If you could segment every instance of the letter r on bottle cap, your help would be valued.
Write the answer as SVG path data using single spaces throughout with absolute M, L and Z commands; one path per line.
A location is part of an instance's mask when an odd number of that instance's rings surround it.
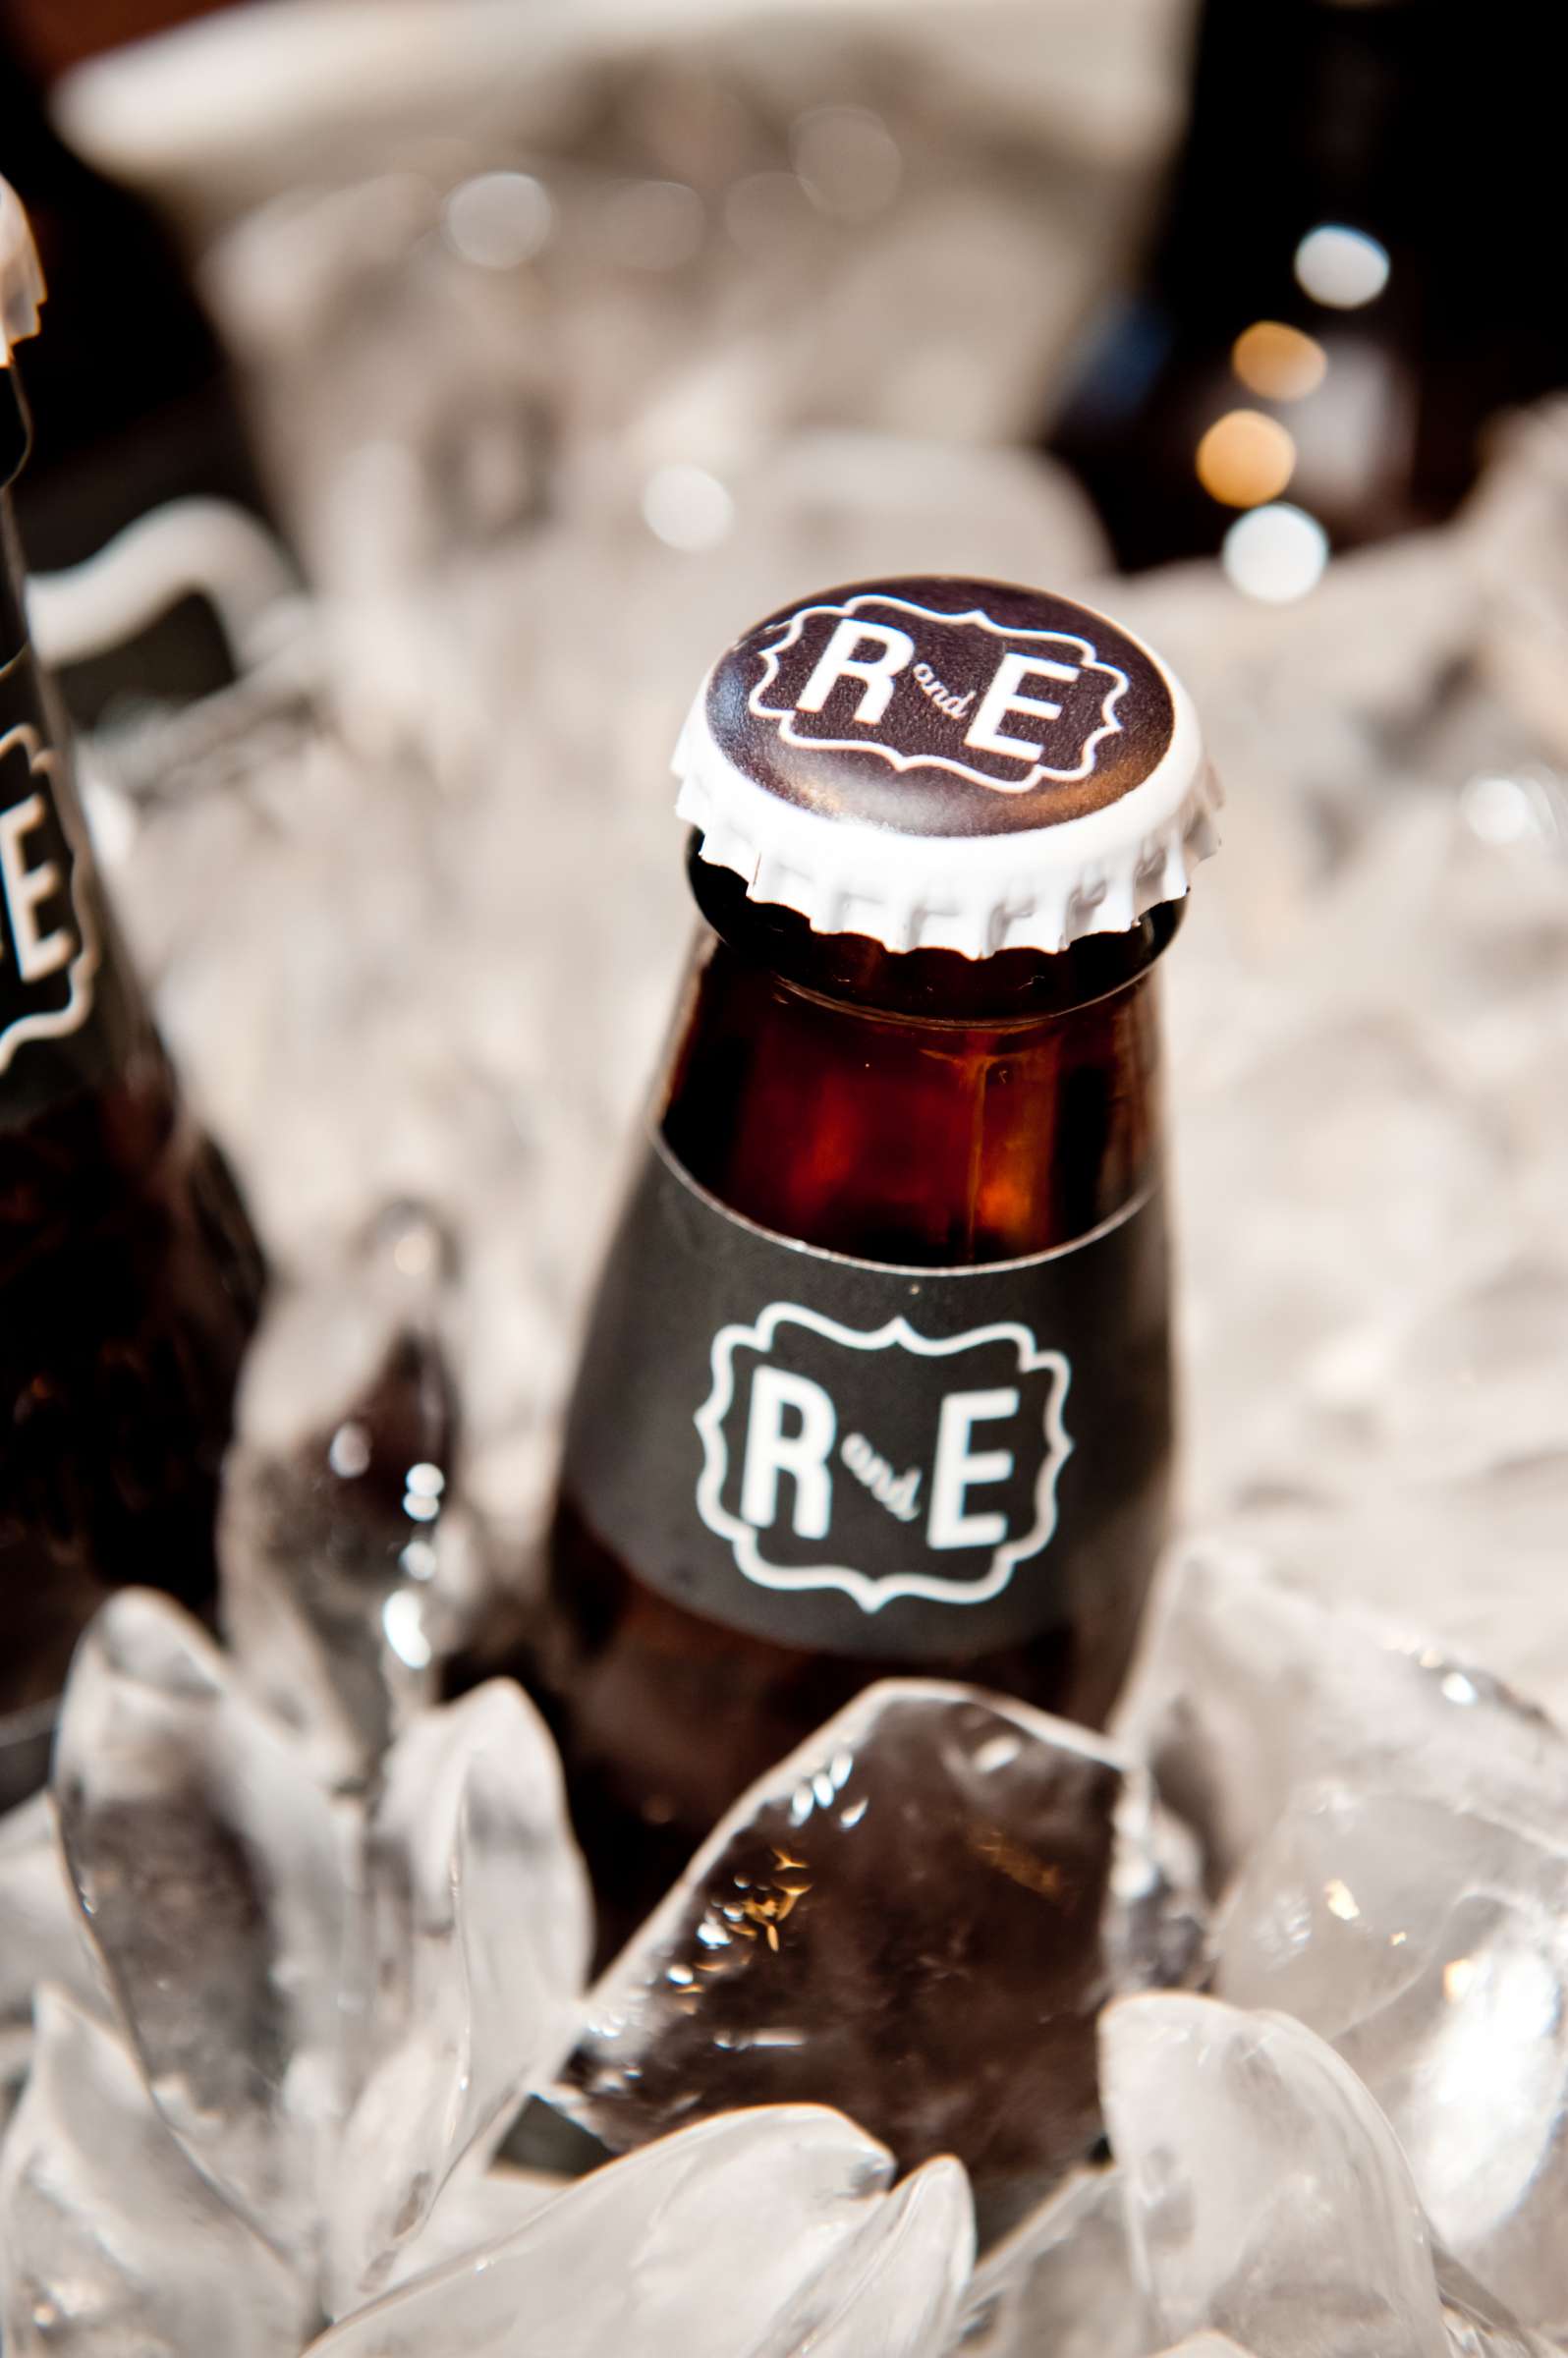
M 909 634 L 892 627 L 849 616 L 839 622 L 796 702 L 796 710 L 819 712 L 839 680 L 854 676 L 866 684 L 852 720 L 867 726 L 881 720 L 892 695 L 894 680 L 915 655 L 915 642 Z M 868 646 L 880 650 L 868 659 L 857 650 Z

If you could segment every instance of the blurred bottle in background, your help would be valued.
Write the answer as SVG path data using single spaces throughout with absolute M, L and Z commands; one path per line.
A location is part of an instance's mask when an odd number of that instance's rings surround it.
M 28 385 L 36 417 L 31 462 L 16 496 L 17 520 L 31 568 L 48 574 L 82 563 L 145 513 L 179 497 L 201 496 L 231 500 L 264 517 L 268 509 L 229 365 L 195 292 L 174 240 L 141 199 L 88 168 L 56 133 L 42 88 L 14 38 L 0 23 L 0 164 L 24 204 L 52 294 L 49 334 L 28 358 Z M 204 601 L 187 595 L 127 646 L 73 665 L 60 681 L 77 721 L 91 725 L 116 695 L 155 696 L 177 702 L 201 695 L 234 676 L 223 633 Z
M 1271 545 L 1312 551 L 1299 518 L 1309 519 L 1320 546 L 1349 547 L 1443 518 L 1474 481 L 1487 419 L 1568 381 L 1568 322 L 1562 291 L 1563 209 L 1551 184 L 1550 76 L 1530 71 L 1535 21 L 1521 0 L 1478 16 L 1436 0 L 1204 0 L 1197 34 L 1189 129 L 1142 284 L 1095 324 L 1045 436 L 1091 489 L 1126 569 L 1217 551 L 1241 514 L 1288 506 L 1289 521 L 1252 526 L 1225 552 L 1242 588 Z
M 212 1600 L 214 1500 L 238 1368 L 258 1310 L 263 1274 L 256 1245 L 222 1159 L 190 1120 L 96 876 L 71 771 L 68 734 L 27 637 L 25 573 L 8 488 L 28 454 L 29 421 L 11 345 L 35 331 L 42 283 L 22 209 L 0 181 L 0 1810 L 24 1795 L 44 1773 L 54 1705 L 76 1638 L 109 1587 L 131 1581 L 163 1587 L 199 1611 Z

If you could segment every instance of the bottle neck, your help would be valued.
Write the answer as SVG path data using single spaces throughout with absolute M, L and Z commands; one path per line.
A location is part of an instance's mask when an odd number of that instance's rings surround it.
M 1181 903 L 1159 904 L 1127 932 L 1088 935 L 1057 953 L 1013 948 L 980 961 L 946 949 L 895 952 L 861 934 L 815 932 L 801 914 L 781 905 L 752 901 L 740 875 L 701 858 L 700 837 L 694 832 L 688 846 L 688 882 L 702 918 L 739 958 L 847 1010 L 890 1016 L 932 1027 L 1025 1023 L 1088 1007 L 1138 981 L 1169 945 L 1182 920 Z
M 1179 916 L 1166 907 L 1126 935 L 1093 937 L 1054 957 L 1020 951 L 973 962 L 946 952 L 892 953 L 857 936 L 815 936 L 795 913 L 747 904 L 740 880 L 695 860 L 692 879 L 711 930 L 701 938 L 677 1026 L 659 1119 L 665 1143 L 694 1178 L 729 1208 L 795 1241 L 870 1260 L 935 1268 L 1011 1260 L 1069 1245 L 1126 1210 L 1158 1176 L 1157 1038 L 1151 970 Z

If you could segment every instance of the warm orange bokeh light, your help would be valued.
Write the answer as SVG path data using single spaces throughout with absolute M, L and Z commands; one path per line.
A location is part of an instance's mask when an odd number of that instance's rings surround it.
M 1254 393 L 1270 400 L 1286 402 L 1305 398 L 1320 385 L 1328 367 L 1327 357 L 1318 341 L 1302 331 L 1279 321 L 1258 320 L 1237 337 L 1231 356 L 1235 373 Z
M 1236 409 L 1215 421 L 1202 437 L 1196 455 L 1197 474 L 1204 489 L 1215 499 L 1232 507 L 1249 508 L 1277 497 L 1289 481 L 1296 460 L 1296 445 L 1283 425 L 1260 412 Z

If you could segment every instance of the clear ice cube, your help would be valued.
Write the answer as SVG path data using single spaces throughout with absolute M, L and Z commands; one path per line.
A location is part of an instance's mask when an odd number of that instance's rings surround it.
M 1158 2331 L 1137 2274 L 1127 2233 L 1121 2172 L 1104 2167 L 1083 2171 L 987 2254 L 977 2271 L 965 2301 L 964 2330 L 954 2348 L 966 2358 L 1148 2358 Z
M 40 1793 L 0 1819 L 0 2088 L 22 2075 L 31 2049 L 33 1992 L 42 1981 L 58 1983 L 89 2005 L 101 2000 L 101 1980 L 64 1862 L 53 1805 L 47 1793 Z
M 456 1481 L 459 1420 L 456 1387 L 440 1336 L 441 1288 L 451 1250 L 438 1224 L 415 1206 L 389 1207 L 357 1251 L 274 1302 L 247 1369 L 239 1412 L 240 1435 L 227 1464 L 219 1541 L 224 1625 L 262 1703 L 297 1731 L 323 1775 L 345 1787 L 364 1783 L 395 1734 L 435 1696 L 441 1658 L 462 1637 L 478 1570 L 479 1538 Z
M 1190 1952 L 1191 1921 L 1173 1900 L 1156 1855 L 1145 1774 L 1104 1742 L 1007 1699 L 933 1681 L 892 1681 L 868 1689 L 741 1799 L 699 1853 L 684 1879 L 588 1995 L 581 2038 L 563 2079 L 563 2104 L 615 2149 L 634 2146 L 702 2112 L 767 2102 L 832 2102 L 883 2139 L 906 2166 L 950 2151 L 969 2167 L 991 2227 L 1003 2224 L 1092 2147 L 1100 2129 L 1092 2026 L 1106 1992 L 1176 1979 Z
M 589 2175 L 545 2207 L 509 2238 L 423 2277 L 341 2323 L 312 2347 L 310 2358 L 596 2358 L 621 2347 L 645 2358 L 730 2358 L 778 2348 L 769 2338 L 795 2302 L 811 2307 L 810 2287 L 824 2277 L 841 2286 L 853 2280 L 852 2242 L 880 2228 L 893 2164 L 885 2150 L 837 2113 L 813 2106 L 764 2107 L 708 2119 Z M 962 2252 L 970 2224 L 948 2202 L 939 2227 Z M 913 2255 L 922 2282 L 929 2281 L 930 2251 Z
M 948 2157 L 924 2163 L 883 2200 L 875 2216 L 855 2239 L 802 2288 L 757 2345 L 756 2358 L 944 2358 L 975 2254 L 974 2210 L 963 2166 Z
M 1447 2358 L 1448 2342 L 1427 2223 L 1396 2138 L 1364 2086 L 1328 2046 L 1287 2016 L 1254 2014 L 1187 1993 L 1152 1993 L 1127 1999 L 1108 2008 L 1102 2024 L 1102 2076 L 1111 2142 L 1126 2178 L 1130 2232 L 1164 2334 L 1174 2340 L 1209 2328 L 1232 2335 L 1261 2358 Z
M 105 1605 L 82 1641 L 64 1701 L 54 1783 L 68 1864 L 97 1950 L 163 2116 L 196 2164 L 257 2229 L 297 2257 L 312 2249 L 327 2192 L 328 2162 L 344 2100 L 343 2043 L 353 1827 L 311 1776 L 288 1731 L 262 1713 L 241 1688 L 233 1666 L 193 1620 L 160 1597 L 131 1589 Z
M 1568 1855 L 1522 1832 L 1431 1800 L 1392 1792 L 1308 1791 L 1298 1796 L 1236 1881 L 1218 1928 L 1217 1990 L 1237 2004 L 1279 2007 L 1332 2042 L 1376 2098 L 1402 2144 L 1424 2205 L 1444 2244 L 1531 2325 L 1559 2333 L 1568 2329 Z
M 177 2144 L 152 2105 L 134 2057 L 121 2040 L 63 1992 L 46 1985 L 38 1993 L 36 2053 L 28 2086 L 0 2152 L 0 2331 L 9 2358 L 291 2358 L 314 2321 L 309 2288 L 239 2218 Z
M 483 2170 L 460 2164 L 442 2187 L 422 2226 L 403 2242 L 392 2255 L 384 2288 L 388 2290 L 510 2237 L 563 2191 L 566 2181 L 503 2163 Z
M 1213 1887 L 1223 1882 L 1269 1832 L 1294 1789 L 1332 1776 L 1428 1793 L 1550 1837 L 1568 1825 L 1568 1741 L 1546 1715 L 1485 1672 L 1446 1651 L 1281 1579 L 1267 1559 L 1249 1547 L 1203 1541 L 1186 1545 L 1166 1568 L 1136 1669 L 1114 1722 L 1116 1737 L 1153 1768 L 1162 1798 L 1199 1832 Z
M 335 2165 L 331 2265 L 335 2311 L 364 2299 L 388 2280 L 401 2244 L 419 2232 L 451 2170 L 466 2154 L 494 2144 L 531 2078 L 549 2075 L 568 2047 L 590 1945 L 590 1907 L 585 1871 L 568 1827 L 559 1758 L 533 1708 L 514 1683 L 496 1680 L 415 1721 L 394 1746 L 369 1819 L 365 1870 L 373 1952 L 362 2085 Z

